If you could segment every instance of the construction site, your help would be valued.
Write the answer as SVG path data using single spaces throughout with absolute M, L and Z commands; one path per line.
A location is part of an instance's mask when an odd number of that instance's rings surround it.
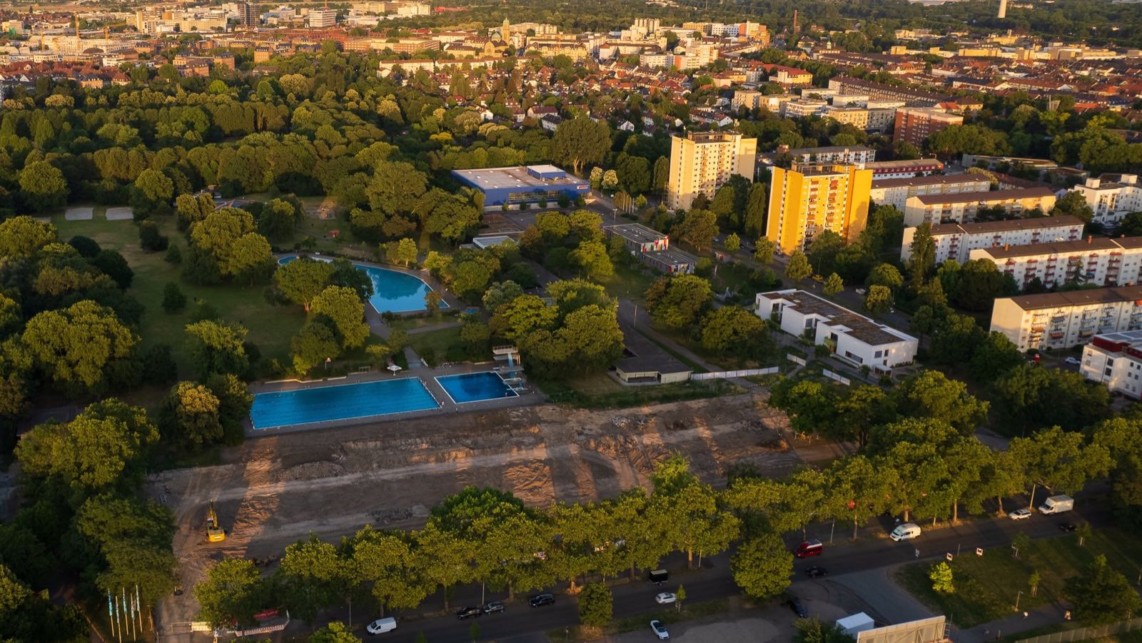
M 156 623 L 164 640 L 188 640 L 199 609 L 192 592 L 212 562 L 227 557 L 244 557 L 270 568 L 288 545 L 311 535 L 333 542 L 370 524 L 377 528 L 400 529 L 422 527 L 433 505 L 468 486 L 488 486 L 511 492 L 530 505 L 542 507 L 558 502 L 585 502 L 610 498 L 638 485 L 648 489 L 654 465 L 672 453 L 685 454 L 698 477 L 715 486 L 724 486 L 728 466 L 749 462 L 768 475 L 783 476 L 804 461 L 833 457 L 831 453 L 815 453 L 790 447 L 785 415 L 766 406 L 763 392 L 629 409 L 592 411 L 545 405 L 384 422 L 342 429 L 326 429 L 256 438 L 224 453 L 220 465 L 167 471 L 148 480 L 148 494 L 173 510 L 179 530 L 173 541 L 179 563 L 180 589 L 158 608 Z

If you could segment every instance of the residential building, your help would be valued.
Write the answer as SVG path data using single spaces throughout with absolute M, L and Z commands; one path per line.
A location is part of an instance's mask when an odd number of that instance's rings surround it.
M 832 230 L 849 242 L 854 241 L 867 224 L 872 172 L 853 165 L 824 165 L 803 167 L 792 170 L 774 167 L 771 184 L 766 235 L 782 253 L 789 254 L 797 250 L 804 250 L 818 233 L 824 230 Z
M 912 89 L 844 76 L 839 76 L 829 80 L 829 89 L 835 90 L 842 94 L 868 95 L 871 101 L 903 101 L 908 107 L 929 107 L 945 101 L 946 97 Z
M 796 163 L 826 163 L 858 165 L 862 167 L 866 164 L 875 160 L 876 153 L 874 149 L 862 146 L 825 146 L 827 147 L 803 148 L 790 149 L 788 153 Z
M 310 28 L 326 28 L 335 27 L 337 23 L 337 9 L 314 8 L 309 10 L 308 17 L 308 23 Z
M 906 142 L 920 148 L 928 137 L 950 126 L 963 124 L 963 115 L 954 114 L 931 108 L 918 108 L 904 107 L 896 110 L 893 137 L 894 142 Z
M 461 170 L 453 170 L 452 175 L 463 184 L 473 187 L 483 193 L 485 207 L 510 207 L 525 204 L 545 202 L 554 203 L 562 197 L 573 201 L 589 194 L 590 184 L 552 165 L 528 166 Z
M 968 254 L 971 260 L 981 259 L 993 261 L 1000 272 L 1011 276 L 1021 289 L 1036 279 L 1045 287 L 1052 288 L 1067 284 L 1110 286 L 1137 284 L 1142 261 L 1142 237 L 1123 237 L 1115 239 L 1089 237 L 1085 240 L 1057 241 L 1020 246 L 1003 246 L 975 249 Z
M 1073 189 L 1081 194 L 1093 210 L 1093 221 L 1109 228 L 1116 227 L 1129 212 L 1142 211 L 1142 186 L 1138 182 L 1138 176 L 1133 174 L 1123 174 L 1119 175 L 1103 175 L 1098 178 L 1087 178 L 1084 184 L 1076 185 Z
M 250 2 L 237 2 L 238 16 L 238 23 L 241 28 L 246 29 L 252 29 L 258 26 L 260 20 L 257 11 L 256 5 Z
M 866 126 L 866 131 L 871 132 L 886 132 L 895 124 L 895 113 L 897 109 L 905 106 L 905 101 L 889 100 L 870 100 L 864 105 L 868 112 L 868 122 Z
M 784 332 L 795 336 L 811 338 L 814 344 L 827 346 L 832 354 L 843 361 L 858 367 L 868 366 L 875 373 L 890 373 L 893 368 L 913 362 L 918 348 L 918 339 L 849 310 L 808 292 L 795 289 L 757 293 L 756 298 L 755 314 L 762 319 L 775 321 Z
M 942 162 L 934 158 L 922 158 L 920 159 L 898 160 L 872 162 L 865 164 L 865 169 L 871 170 L 875 179 L 906 178 L 915 177 L 943 171 L 945 166 Z
M 1088 380 L 1106 385 L 1112 393 L 1120 393 L 1136 400 L 1142 398 L 1142 331 L 1126 331 L 1096 335 L 1084 347 L 1079 372 Z
M 1057 241 L 1075 241 L 1082 237 L 1084 222 L 1073 215 L 1052 217 L 951 224 L 936 224 L 931 226 L 931 233 L 936 250 L 935 263 L 939 264 L 950 259 L 963 263 L 969 259 L 971 251 L 980 248 L 1029 245 Z M 905 227 L 901 252 L 901 260 L 907 262 L 910 258 L 912 245 L 917 227 Z
M 879 178 L 874 175 L 870 196 L 873 202 L 879 205 L 891 205 L 903 213 L 907 199 L 916 196 L 936 194 L 954 194 L 958 193 L 987 191 L 990 185 L 988 178 L 973 174 L 964 173 L 956 175 L 937 175 L 903 178 Z
M 1054 206 L 1056 199 L 1054 192 L 1048 188 L 1034 188 L 951 194 L 922 195 L 911 197 L 906 200 L 904 213 L 906 226 L 917 226 L 923 223 L 942 223 L 974 221 L 980 209 L 990 209 L 1001 208 L 1009 215 L 1020 216 L 1024 213 L 1037 209 L 1044 213 L 1049 212 Z
M 813 76 L 811 72 L 805 70 L 779 65 L 767 66 L 770 81 L 785 85 L 808 86 L 812 84 Z
M 668 236 L 643 225 L 635 223 L 607 226 L 604 230 L 608 236 L 620 238 L 629 252 L 639 260 L 655 269 L 668 274 L 690 274 L 694 271 L 697 258 L 683 251 L 670 247 Z
M 849 106 L 830 106 L 825 109 L 825 116 L 843 124 L 848 124 L 861 130 L 867 130 L 869 121 L 869 110 L 864 108 Z
M 1027 295 L 996 299 L 992 314 L 991 331 L 1003 333 L 1022 351 L 1033 349 L 1064 349 L 1089 342 L 1095 335 L 1123 331 L 1142 330 L 1142 286 L 1122 286 L 1116 287 Z
M 755 174 L 757 139 L 744 137 L 738 132 L 689 132 L 684 136 L 672 136 L 669 179 L 666 187 L 668 207 L 675 209 L 689 209 L 695 197 L 700 193 L 712 198 L 716 190 L 736 174 L 752 181 Z

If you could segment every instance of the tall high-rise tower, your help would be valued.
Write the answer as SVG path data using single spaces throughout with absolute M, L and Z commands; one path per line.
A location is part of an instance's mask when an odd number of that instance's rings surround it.
M 509 19 L 505 17 L 501 29 L 500 35 L 502 41 L 506 43 L 510 43 L 511 31 Z
M 671 136 L 671 151 L 669 173 L 666 189 L 668 207 L 676 209 L 689 209 L 699 192 L 712 199 L 717 190 L 736 174 L 752 181 L 756 172 L 757 138 L 743 138 L 742 134 L 735 132 L 689 132 L 684 136 Z
M 792 28 L 792 32 L 795 36 L 799 31 L 798 18 L 798 10 L 794 8 L 793 15 Z
M 999 8 L 997 17 L 1000 19 L 1004 19 L 1006 17 L 1007 5 L 1007 0 L 1000 0 Z

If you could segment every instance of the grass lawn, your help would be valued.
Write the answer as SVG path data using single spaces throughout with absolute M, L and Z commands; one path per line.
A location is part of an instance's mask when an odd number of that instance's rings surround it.
M 611 625 L 604 628 L 587 628 L 583 626 L 576 626 L 548 631 L 547 636 L 548 640 L 554 643 L 567 643 L 575 641 L 598 640 L 599 635 L 612 635 L 645 630 L 649 634 L 649 621 L 657 619 L 666 625 L 700 619 L 727 613 L 730 609 L 728 598 L 701 602 L 686 601 L 681 609 L 670 606 L 662 606 L 653 612 L 612 621 Z
M 207 302 L 216 309 L 223 320 L 240 323 L 249 330 L 248 340 L 257 345 L 265 359 L 276 358 L 288 364 L 289 343 L 304 323 L 304 313 L 300 308 L 269 305 L 263 294 L 264 286 L 247 287 L 226 285 L 212 286 L 193 286 L 180 281 L 180 266 L 174 266 L 164 261 L 164 253 L 144 253 L 139 246 L 137 227 L 132 221 L 106 221 L 98 208 L 96 218 L 90 221 L 65 221 L 62 215 L 52 218 L 61 239 L 65 241 L 76 235 L 88 236 L 105 248 L 120 251 L 136 274 L 129 292 L 146 307 L 140 330 L 144 347 L 159 343 L 170 344 L 183 373 L 188 369 L 183 329 L 188 322 L 196 300 Z M 180 313 L 168 314 L 161 307 L 164 286 L 169 282 L 176 282 L 188 299 L 188 307 Z M 186 244 L 172 217 L 164 217 L 157 220 L 164 234 L 186 254 Z
M 613 297 L 628 299 L 642 306 L 645 302 L 645 294 L 651 285 L 662 275 L 641 264 L 635 263 L 628 265 L 622 262 L 616 262 L 614 276 L 606 285 L 606 291 Z
M 1142 560 L 1142 543 L 1128 534 L 1112 529 L 1093 532 L 1080 548 L 1078 535 L 1074 534 L 1031 541 L 1031 545 L 1015 559 L 1010 549 L 987 550 L 982 557 L 964 551 L 952 564 L 956 593 L 949 595 L 940 595 L 932 591 L 928 573 L 931 563 L 922 563 L 905 566 L 897 572 L 897 581 L 928 606 L 944 613 L 960 627 L 965 628 L 1012 615 L 1017 597 L 1021 611 L 1062 600 L 1066 579 L 1080 573 L 1100 554 L 1105 555 L 1112 565 L 1132 581 L 1137 578 Z M 1031 597 L 1029 580 L 1032 572 L 1038 572 L 1040 579 L 1037 596 Z
M 408 341 L 413 350 L 431 366 L 435 366 L 446 361 L 471 361 L 490 360 L 492 356 L 490 352 L 482 351 L 474 352 L 460 338 L 460 327 L 453 327 L 443 329 L 408 335 Z

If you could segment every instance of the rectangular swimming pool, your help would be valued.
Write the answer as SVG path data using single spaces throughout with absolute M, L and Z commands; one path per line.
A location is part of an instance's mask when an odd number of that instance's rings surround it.
M 251 412 L 251 422 L 255 430 L 297 426 L 332 421 L 355 419 L 406 412 L 439 408 L 439 405 L 419 378 L 409 377 L 323 387 L 255 394 Z
M 435 379 L 455 403 L 459 404 L 505 398 L 518 397 L 517 393 L 507 386 L 502 377 L 494 372 L 481 372 L 466 374 L 436 377 Z

